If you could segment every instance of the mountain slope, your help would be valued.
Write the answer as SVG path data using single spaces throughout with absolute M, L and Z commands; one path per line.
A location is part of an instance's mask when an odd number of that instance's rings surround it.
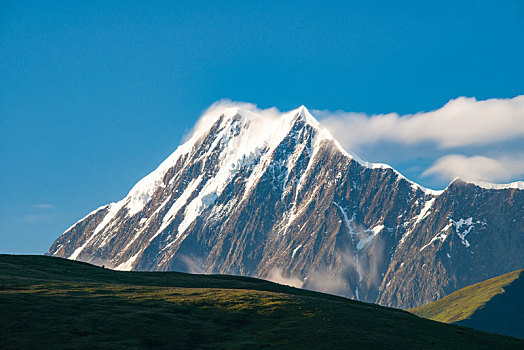
M 524 280 L 521 275 L 524 270 L 517 270 L 461 289 L 435 302 L 409 310 L 416 315 L 441 322 L 452 323 L 493 332 L 524 338 L 522 314 L 524 314 Z
M 378 301 L 385 305 L 406 305 L 415 306 L 423 304 L 405 302 L 418 292 L 423 300 L 436 300 L 462 287 L 524 267 L 523 227 L 524 221 L 524 191 L 515 188 L 499 189 L 490 189 L 456 179 L 432 204 L 428 214 L 413 231 L 411 238 L 398 247 L 384 279 L 384 284 L 391 283 L 391 288 L 385 288 Z
M 346 152 L 305 108 L 278 115 L 273 112 L 239 108 L 231 108 L 206 114 L 198 124 L 192 137 L 178 149 L 152 173 L 140 181 L 123 200 L 99 208 L 71 227 L 50 248 L 47 254 L 100 264 L 123 270 L 181 271 L 238 274 L 292 283 L 296 286 L 404 308 L 425 304 L 464 286 L 519 268 L 524 265 L 521 242 L 524 206 L 524 183 L 488 188 L 456 180 L 442 192 L 428 190 L 408 180 L 387 165 L 366 163 Z
M 524 347 L 524 341 L 423 319 L 403 311 L 358 302 L 338 297 L 284 286 L 261 280 L 236 276 L 194 275 L 173 272 L 165 273 L 117 272 L 82 263 L 43 256 L 16 256 L 0 255 L 0 333 L 0 345 L 1 349 L 22 348 L 121 348 L 265 348 L 372 348 L 389 349 L 422 348 L 426 349 L 469 348 L 487 349 L 496 348 L 518 349 Z

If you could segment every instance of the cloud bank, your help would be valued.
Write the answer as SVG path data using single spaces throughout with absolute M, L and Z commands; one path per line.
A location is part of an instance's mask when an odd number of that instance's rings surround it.
M 463 146 L 485 145 L 516 138 L 524 138 L 524 94 L 510 99 L 490 99 L 478 102 L 475 98 L 460 97 L 452 100 L 441 108 L 430 112 L 422 112 L 402 116 L 394 113 L 375 115 L 367 115 L 362 113 L 346 112 L 315 111 L 315 115 L 322 119 L 322 124 L 326 126 L 338 141 L 350 148 L 385 140 L 410 145 L 425 142 L 433 142 L 440 148 L 451 148 Z
M 442 107 L 434 111 L 403 115 L 395 113 L 373 115 L 351 112 L 318 110 L 313 112 L 321 122 L 345 148 L 367 158 L 382 158 L 366 160 L 385 162 L 399 168 L 395 161 L 409 165 L 423 166 L 415 176 L 415 180 L 422 181 L 432 178 L 442 181 L 448 181 L 456 177 L 471 181 L 504 182 L 522 180 L 524 173 L 524 94 L 513 98 L 478 100 L 474 98 L 461 97 L 451 100 Z
M 469 157 L 457 154 L 452 154 L 440 158 L 430 167 L 423 172 L 422 176 L 426 176 L 435 175 L 445 180 L 450 180 L 456 177 L 471 181 L 504 182 L 508 182 L 515 178 L 522 178 L 524 175 L 524 154 L 514 155 L 510 157 L 506 156 L 496 159 L 483 156 L 475 156 Z

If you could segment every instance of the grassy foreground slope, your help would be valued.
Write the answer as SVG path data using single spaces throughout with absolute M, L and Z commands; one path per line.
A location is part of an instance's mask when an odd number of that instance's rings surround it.
M 524 348 L 524 341 L 423 319 L 406 312 L 319 293 L 297 289 L 257 279 L 233 276 L 211 275 L 195 275 L 179 273 L 117 272 L 78 262 L 53 257 L 0 255 L 0 349 L 19 348 L 211 348 L 308 348 L 403 349 L 408 348 L 431 349 L 463 349 Z
M 423 306 L 409 310 L 416 315 L 441 322 L 452 323 L 524 338 L 524 279 L 522 275 L 523 269 L 521 269 L 463 288 L 441 299 Z

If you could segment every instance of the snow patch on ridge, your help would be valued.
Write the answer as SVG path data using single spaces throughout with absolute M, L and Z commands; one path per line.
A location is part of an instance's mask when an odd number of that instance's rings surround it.
M 365 238 L 360 240 L 357 245 L 357 251 L 363 250 L 362 249 L 362 248 L 373 240 L 377 234 L 378 234 L 384 229 L 384 225 L 377 225 L 372 228 L 366 231 L 371 233 L 371 235 L 370 235 Z
M 466 248 L 470 247 L 470 244 L 466 238 L 466 237 L 474 227 L 475 224 L 487 225 L 485 224 L 487 223 L 479 221 L 473 222 L 473 218 L 471 217 L 467 219 L 461 219 L 457 221 L 450 219 L 450 221 L 454 224 L 456 229 L 455 230 L 462 243 Z M 467 228 L 461 232 L 462 225 L 463 226 L 467 226 Z
M 355 235 L 356 234 L 351 226 L 351 224 L 354 219 L 354 217 L 353 216 L 350 220 L 348 217 L 346 212 L 338 203 L 334 202 L 333 202 L 339 209 L 341 211 L 344 221 L 345 224 L 348 229 L 348 230 L 351 235 Z
M 102 220 L 93 232 L 91 236 L 79 247 L 74 251 L 68 259 L 72 260 L 76 260 L 80 254 L 85 248 L 97 235 L 100 232 L 105 228 L 116 215 L 123 205 L 122 201 L 118 202 L 109 204 L 109 210 Z
M 202 174 L 197 178 L 192 180 L 183 192 L 173 204 L 163 218 L 161 226 L 153 236 L 149 240 L 150 242 L 166 229 L 181 209 L 186 203 L 188 199 L 193 193 L 201 182 L 202 178 Z
M 486 223 L 478 220 L 474 222 L 472 217 L 465 219 L 460 219 L 456 221 L 452 219 L 449 219 L 449 223 L 436 235 L 425 245 L 418 251 L 421 251 L 430 246 L 434 242 L 438 240 L 442 242 L 446 240 L 449 235 L 450 234 L 446 232 L 453 226 L 455 226 L 455 231 L 461 242 L 466 248 L 470 247 L 470 244 L 466 237 L 470 232 L 474 228 L 475 224 L 486 225 Z M 463 226 L 467 228 L 461 231 Z
M 410 220 L 410 222 L 414 220 L 414 222 L 409 230 L 406 231 L 400 240 L 397 249 L 403 244 L 405 240 L 411 233 L 416 227 L 418 223 L 419 223 L 430 214 L 430 210 L 434 203 L 437 197 L 433 197 L 425 202 L 423 207 L 417 216 L 416 216 Z
M 197 139 L 193 138 L 192 139 L 178 147 L 165 161 L 161 163 L 157 169 L 142 179 L 131 189 L 129 193 L 121 202 L 125 203 L 125 206 L 128 210 L 127 215 L 132 216 L 143 210 L 144 206 L 148 203 L 155 191 L 160 187 L 164 187 L 163 179 L 168 170 L 173 167 L 181 156 L 190 152 Z
M 463 179 L 459 177 L 455 177 L 444 191 L 451 186 L 454 182 L 463 182 L 467 184 L 471 184 L 484 189 L 493 190 L 500 190 L 511 189 L 524 190 L 524 181 L 516 181 L 511 183 L 503 184 L 499 184 L 483 181 L 477 180 Z
M 302 247 L 302 244 L 298 245 L 293 251 L 292 254 L 291 259 L 293 259 L 298 250 Z
M 358 241 L 356 245 L 357 252 L 361 250 L 377 236 L 385 227 L 382 223 L 364 231 L 359 234 L 353 230 L 352 224 L 354 220 L 354 215 L 350 220 L 348 217 L 346 212 L 339 204 L 334 201 L 333 204 L 338 207 L 342 214 L 345 225 L 348 229 L 351 235 L 357 237 Z M 364 238 L 358 237 L 365 233 L 369 233 L 369 235 Z M 356 263 L 358 265 L 358 259 Z
M 513 189 L 524 190 L 524 181 L 518 181 L 506 184 L 498 184 L 480 181 L 471 181 L 473 182 L 468 182 L 485 189 L 501 190 L 506 189 Z
M 416 218 L 414 226 L 415 226 L 432 212 L 430 210 L 434 203 L 436 198 L 432 198 L 425 203 L 423 208 L 419 214 Z
M 438 240 L 442 242 L 443 242 L 446 240 L 448 236 L 447 231 L 452 225 L 451 223 L 447 225 L 446 225 L 439 233 L 430 240 L 430 242 L 423 246 L 419 251 L 421 251 L 428 247 L 429 246 L 435 241 Z
M 178 229 L 177 239 L 205 209 L 213 205 L 225 188 L 233 179 L 238 171 L 258 163 L 251 172 L 246 185 L 245 195 L 259 181 L 265 169 L 271 162 L 273 153 L 290 131 L 293 125 L 294 117 L 301 112 L 296 110 L 285 114 L 279 118 L 267 118 L 261 115 L 248 111 L 241 111 L 236 110 L 228 113 L 222 123 L 223 130 L 222 135 L 227 141 L 219 157 L 219 171 L 207 181 L 197 197 L 192 200 L 186 208 L 183 220 Z M 242 131 L 236 135 L 235 131 L 236 126 Z M 230 118 L 238 118 L 238 120 L 232 123 Z

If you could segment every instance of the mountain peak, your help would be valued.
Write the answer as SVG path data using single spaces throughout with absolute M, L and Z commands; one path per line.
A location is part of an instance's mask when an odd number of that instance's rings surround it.
M 125 270 L 171 270 L 238 274 L 293 281 L 296 285 L 344 295 L 356 299 L 384 303 L 391 306 L 413 307 L 450 292 L 450 288 L 461 287 L 455 281 L 471 282 L 485 276 L 486 266 L 493 266 L 493 251 L 510 251 L 499 258 L 508 268 L 515 269 L 523 265 L 518 245 L 506 243 L 518 241 L 523 222 L 520 210 L 524 191 L 481 191 L 473 186 L 453 187 L 442 193 L 427 190 L 407 179 L 387 165 L 365 162 L 348 154 L 303 106 L 283 113 L 275 109 L 260 110 L 253 105 L 223 102 L 214 106 L 204 114 L 190 138 L 153 172 L 138 182 L 124 199 L 99 208 L 68 229 L 50 248 L 49 254 L 79 260 L 102 262 L 108 267 Z M 444 278 L 451 287 L 433 289 L 435 277 Z M 483 200 L 471 200 L 480 193 Z
M 309 111 L 304 105 L 301 105 L 300 107 L 295 110 L 298 114 L 298 118 L 302 119 L 307 123 L 317 129 L 321 129 L 320 124 L 318 121 Z
M 284 139 L 290 136 L 294 128 L 302 129 L 308 124 L 313 130 L 310 136 L 314 140 L 313 149 L 323 139 L 334 140 L 327 130 L 321 127 L 319 123 L 309 112 L 305 106 L 301 106 L 297 109 L 282 113 L 273 109 L 263 110 L 257 109 L 250 105 L 230 105 L 220 108 L 210 109 L 200 118 L 190 138 L 176 149 L 158 168 L 140 181 L 132 188 L 126 198 L 114 204 L 112 208 L 115 213 L 123 207 L 128 208 L 130 217 L 142 210 L 159 186 L 163 186 L 164 176 L 181 158 L 189 155 L 197 148 L 207 147 L 206 155 L 214 154 L 220 164 L 220 170 L 215 184 L 209 187 L 209 193 L 221 193 L 230 178 L 243 163 L 258 160 L 263 153 L 269 155 L 276 150 Z M 345 154 L 349 156 L 339 144 L 335 142 L 336 146 Z
M 296 109 L 300 116 L 307 117 L 308 115 L 311 116 L 311 115 L 308 110 L 304 105 L 302 105 Z
M 319 128 L 319 123 L 303 105 L 293 110 L 286 112 L 281 112 L 274 108 L 264 109 L 260 109 L 255 106 L 250 104 L 234 103 L 224 103 L 212 106 L 204 113 L 197 123 L 192 133 L 191 139 L 196 139 L 204 135 L 215 126 L 222 128 L 229 124 L 238 123 L 241 128 L 248 127 L 253 124 L 262 125 L 269 125 L 273 124 L 274 127 L 285 128 L 290 128 L 297 118 L 303 120 L 317 129 Z

